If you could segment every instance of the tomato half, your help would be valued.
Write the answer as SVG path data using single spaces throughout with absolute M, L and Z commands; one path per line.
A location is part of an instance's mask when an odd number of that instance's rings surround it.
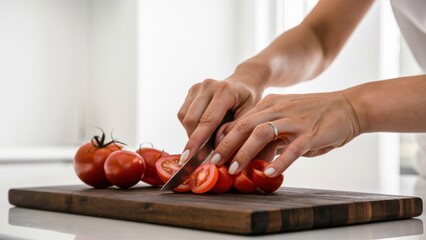
M 83 145 L 78 149 L 74 158 L 73 165 L 75 171 L 78 177 L 86 184 L 91 186 L 95 188 L 104 188 L 108 187 L 112 185 L 107 178 L 105 174 L 104 167 L 105 161 L 110 154 L 123 148 L 120 144 L 115 143 L 111 143 L 105 144 L 103 142 L 95 141 L 93 140 Z M 99 136 L 97 139 L 99 140 Z
M 190 183 L 192 192 L 197 193 L 204 193 L 210 191 L 215 185 L 218 179 L 218 171 L 217 166 L 211 163 L 207 163 L 199 166 L 190 177 Z
M 243 193 L 254 193 L 252 192 L 256 191 L 257 187 L 254 183 L 250 178 L 245 170 L 240 173 L 241 174 L 236 175 L 232 175 L 233 180 L 233 184 L 234 188 Z
M 141 178 L 144 174 L 146 166 L 145 162 L 141 156 L 133 152 L 125 150 L 116 151 L 109 155 L 105 162 L 104 168 L 106 176 L 111 183 L 121 188 L 128 188 L 133 186 L 139 182 Z
M 174 155 L 170 155 L 160 158 L 155 164 L 155 165 L 159 178 L 165 183 L 172 177 L 175 172 L 179 170 L 181 166 L 178 163 L 180 159 L 180 154 L 176 154 Z M 190 189 L 189 179 L 174 189 L 173 190 L 173 191 L 180 192 L 186 192 L 190 191 L 191 187 Z
M 282 185 L 284 178 L 282 174 L 275 177 L 269 177 L 264 174 L 264 171 L 268 165 L 268 163 L 262 160 L 252 160 L 247 169 L 255 185 L 261 190 L 266 193 L 271 193 L 276 191 Z
M 212 189 L 211 188 L 211 192 L 218 194 L 221 194 L 226 192 L 229 191 L 232 186 L 233 183 L 232 178 L 228 171 L 228 168 L 225 166 L 219 166 L 218 168 L 217 166 L 218 172 L 218 178 L 216 183 Z
M 141 180 L 144 182 L 153 186 L 159 186 L 163 184 L 163 182 L 159 177 L 156 170 L 155 163 L 161 158 L 169 155 L 168 153 L 152 148 L 141 148 L 136 151 L 145 161 L 146 165 L 146 170 Z

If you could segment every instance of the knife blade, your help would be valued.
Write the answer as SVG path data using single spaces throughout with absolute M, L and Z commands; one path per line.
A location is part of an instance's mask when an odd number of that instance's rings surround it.
M 233 120 L 233 114 L 229 111 L 224 117 L 222 121 L 218 127 L 214 131 L 210 137 L 203 143 L 199 149 L 189 160 L 185 162 L 179 170 L 175 172 L 173 176 L 165 183 L 161 189 L 161 191 L 166 191 L 171 190 L 175 188 L 187 180 L 190 176 L 196 169 L 196 168 L 209 159 L 210 155 L 214 150 L 214 146 L 215 138 L 217 132 L 222 125 Z

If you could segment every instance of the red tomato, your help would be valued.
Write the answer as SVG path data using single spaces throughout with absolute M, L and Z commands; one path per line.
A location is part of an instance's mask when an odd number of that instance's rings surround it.
M 111 183 L 121 188 L 128 188 L 133 186 L 139 182 L 145 171 L 145 162 L 141 156 L 133 152 L 125 150 L 120 150 L 113 153 L 109 155 L 105 162 L 104 168 L 106 176 Z
M 179 170 L 181 166 L 178 163 L 180 159 L 180 154 L 176 154 L 174 155 L 170 155 L 160 158 L 155 164 L 158 176 L 163 182 L 164 183 L 168 181 L 175 172 Z M 173 190 L 177 192 L 186 192 L 190 191 L 190 188 L 189 179 L 174 189 Z
M 144 182 L 149 184 L 153 186 L 159 186 L 163 184 L 163 181 L 159 178 L 155 165 L 155 164 L 159 158 L 164 157 L 169 155 L 169 154 L 163 151 L 158 150 L 153 148 L 141 148 L 136 151 L 145 161 L 146 165 L 146 170 L 141 180 Z
M 218 171 L 217 166 L 211 163 L 207 163 L 199 166 L 190 177 L 190 183 L 192 192 L 197 193 L 203 193 L 207 192 L 212 189 L 215 185 L 217 181 L 218 177 Z
M 229 191 L 232 186 L 233 183 L 232 178 L 228 171 L 228 168 L 225 166 L 219 166 L 218 169 L 218 177 L 217 181 L 215 185 L 211 190 L 211 192 L 219 194 L 225 193 L 225 192 Z
M 245 170 L 240 173 L 240 174 L 232 176 L 233 180 L 233 184 L 234 188 L 243 193 L 253 193 L 255 190 L 256 192 L 257 187 L 254 183 L 250 178 Z
M 86 184 L 96 188 L 104 188 L 108 187 L 112 185 L 107 178 L 105 174 L 104 167 L 104 163 L 107 157 L 113 152 L 122 149 L 122 145 L 117 144 L 114 140 L 108 143 L 104 143 L 105 137 L 103 133 L 102 137 L 96 136 L 89 142 L 81 146 L 78 150 L 74 158 L 73 165 L 75 171 L 78 177 Z
M 247 169 L 248 172 L 256 186 L 261 190 L 266 193 L 271 193 L 276 191 L 282 184 L 284 179 L 284 175 L 279 175 L 275 177 L 271 178 L 265 175 L 264 172 L 265 169 L 268 165 L 268 163 L 262 160 L 252 160 Z

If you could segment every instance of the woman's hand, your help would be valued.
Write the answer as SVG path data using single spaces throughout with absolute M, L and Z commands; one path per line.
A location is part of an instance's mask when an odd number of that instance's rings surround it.
M 237 174 L 243 170 L 251 160 L 260 155 L 266 158 L 265 160 L 270 161 L 273 154 L 283 152 L 269 166 L 265 171 L 266 175 L 273 177 L 282 173 L 297 159 L 301 156 L 311 157 L 323 154 L 335 148 L 342 146 L 360 134 L 360 127 L 359 118 L 351 104 L 342 92 L 294 95 L 268 95 L 253 108 L 247 112 L 237 120 L 224 127 L 223 131 L 225 135 L 219 143 L 210 162 L 218 164 L 223 164 L 237 151 L 229 170 L 231 174 Z
M 221 122 L 227 112 L 232 110 L 235 119 L 242 115 L 252 108 L 260 100 L 263 91 L 262 78 L 261 74 L 262 70 L 257 69 L 255 73 L 251 72 L 244 67 L 239 67 L 233 75 L 224 80 L 220 81 L 208 79 L 196 84 L 191 87 L 185 100 L 181 108 L 178 113 L 178 117 L 185 129 L 189 138 L 181 157 L 180 165 L 182 164 L 193 155 L 215 130 Z

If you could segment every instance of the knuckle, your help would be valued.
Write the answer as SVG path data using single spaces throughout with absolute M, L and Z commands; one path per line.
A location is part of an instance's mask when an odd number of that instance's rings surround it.
M 194 117 L 190 116 L 185 116 L 182 121 L 184 126 L 187 127 L 194 127 L 198 124 L 198 120 Z
M 202 82 L 202 86 L 209 86 L 215 83 L 216 82 L 218 81 L 211 79 L 206 79 Z
M 181 123 L 183 123 L 183 121 L 185 118 L 186 112 L 182 110 L 178 110 L 180 111 L 178 112 L 177 116 Z
M 216 150 L 217 150 L 217 152 L 221 153 L 222 156 L 226 156 L 231 153 L 233 152 L 234 148 L 232 144 L 228 141 L 224 139 L 225 140 L 221 141 L 219 145 Z
M 246 162 L 252 158 L 249 153 L 246 149 L 242 147 L 243 148 L 240 148 L 235 157 L 236 160 L 237 158 L 237 161 L 242 163 Z
M 216 123 L 217 119 L 217 114 L 215 112 L 211 111 L 204 113 L 201 117 L 199 121 L 199 124 L 204 126 L 206 125 L 210 125 Z
M 229 93 L 232 89 L 230 85 L 226 82 L 220 82 L 220 83 L 217 87 L 218 92 L 226 94 Z
M 288 147 L 288 151 L 293 155 L 298 157 L 299 156 L 303 155 L 304 153 L 303 149 L 305 148 L 301 145 L 301 144 L 297 142 L 293 142 L 293 144 L 292 144 Z
M 194 84 L 190 89 L 189 88 L 188 95 L 194 93 L 198 92 L 199 90 L 200 88 L 201 90 L 202 84 L 203 83 L 198 83 Z
M 242 134 L 246 134 L 250 132 L 253 128 L 253 124 L 248 120 L 240 120 L 242 121 L 238 121 L 235 125 L 235 130 L 239 132 L 238 133 Z
M 255 127 L 254 131 L 253 132 L 253 136 L 258 140 L 262 141 L 271 139 L 274 136 L 270 135 L 273 134 L 273 133 L 269 124 L 265 123 L 264 123 Z

